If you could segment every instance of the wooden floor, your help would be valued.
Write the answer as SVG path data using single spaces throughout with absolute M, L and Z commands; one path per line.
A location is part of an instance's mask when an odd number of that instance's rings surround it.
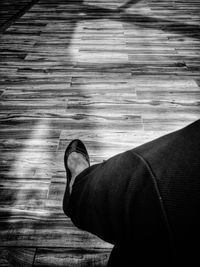
M 11 24 L 19 18 L 31 7 L 36 3 L 39 1 L 37 0 L 1 0 L 0 3 L 0 33 L 4 32 Z
M 86 232 L 78 230 L 62 212 L 62 199 L 66 181 L 63 160 L 64 149 L 71 139 L 78 138 L 84 140 L 90 152 L 92 164 L 153 139 L 164 134 L 180 128 L 200 118 L 200 0 L 151 0 L 131 1 L 125 5 L 125 0 L 90 0 L 86 1 L 76 0 L 41 0 L 28 11 L 0 36 L 0 150 L 0 266 L 105 266 L 112 246 Z

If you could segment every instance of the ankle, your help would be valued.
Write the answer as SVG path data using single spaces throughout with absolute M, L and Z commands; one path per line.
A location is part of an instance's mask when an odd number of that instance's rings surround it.
M 71 178 L 70 185 L 70 193 L 72 189 L 72 187 L 76 177 L 83 171 L 90 166 L 89 165 L 89 164 L 85 158 L 81 153 L 73 152 L 69 155 L 68 162 L 68 166 L 72 176 Z

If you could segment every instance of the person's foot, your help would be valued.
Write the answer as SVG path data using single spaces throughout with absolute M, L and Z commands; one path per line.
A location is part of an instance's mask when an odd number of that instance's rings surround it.
M 74 152 L 72 152 L 69 156 L 67 160 L 67 164 L 69 169 L 71 173 L 71 178 L 69 186 L 70 192 L 71 194 L 72 187 L 76 177 L 78 175 L 84 170 L 89 167 L 89 164 L 85 157 L 80 153 Z

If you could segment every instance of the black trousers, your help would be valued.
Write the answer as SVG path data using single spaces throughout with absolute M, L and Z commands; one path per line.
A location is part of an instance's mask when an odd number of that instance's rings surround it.
M 192 124 L 178 131 L 169 134 L 136 148 L 117 155 L 102 163 L 91 166 L 82 172 L 76 179 L 70 197 L 67 188 L 63 202 L 63 209 L 77 227 L 90 232 L 115 245 L 109 261 L 108 266 L 200 266 L 200 258 L 199 254 L 200 248 L 200 119 Z

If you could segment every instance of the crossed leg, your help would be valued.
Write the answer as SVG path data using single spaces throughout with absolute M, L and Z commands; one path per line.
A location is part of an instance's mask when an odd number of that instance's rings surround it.
M 72 172 L 77 173 L 74 177 L 70 196 L 63 198 L 63 209 L 77 227 L 90 232 L 115 245 L 108 266 L 186 266 L 194 260 L 196 253 L 194 242 L 199 233 L 198 226 L 200 222 L 197 216 L 200 206 L 200 183 L 199 179 L 200 167 L 200 120 L 185 128 L 137 148 L 125 152 L 115 156 L 105 162 L 88 167 L 83 158 L 81 159 L 83 168 L 80 173 L 73 170 L 75 165 L 69 163 Z M 190 221 L 192 216 L 195 221 Z

